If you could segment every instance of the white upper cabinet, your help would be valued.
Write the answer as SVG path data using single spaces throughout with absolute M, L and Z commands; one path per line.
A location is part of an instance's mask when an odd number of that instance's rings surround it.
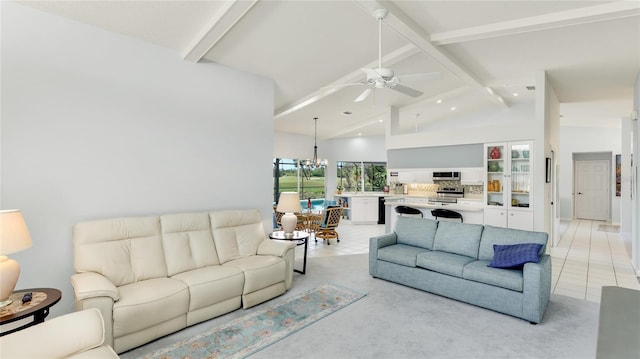
M 461 174 L 461 178 L 460 181 L 462 185 L 482 185 L 484 182 L 484 168 L 465 168 L 460 170 Z

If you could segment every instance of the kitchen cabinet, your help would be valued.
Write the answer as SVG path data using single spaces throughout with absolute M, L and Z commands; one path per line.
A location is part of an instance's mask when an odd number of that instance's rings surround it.
M 486 208 L 484 211 L 484 224 L 499 227 L 506 227 L 516 229 L 533 231 L 533 212 L 531 211 L 518 210 L 514 209 L 508 210 L 505 208 Z
M 369 223 L 376 224 L 378 221 L 378 197 L 373 197 L 355 196 L 351 198 L 350 204 L 351 212 L 351 221 L 354 223 Z
M 462 185 L 481 185 L 485 182 L 483 181 L 484 177 L 484 168 L 467 168 L 460 170 L 461 174 L 461 178 L 460 181 Z
M 486 144 L 484 154 L 486 169 L 486 174 L 484 188 L 486 209 L 485 214 L 485 224 L 511 228 L 526 229 L 533 230 L 533 209 L 530 202 L 533 197 L 533 141 L 528 141 Z
M 432 171 L 403 171 L 398 173 L 398 182 L 406 184 L 411 183 L 433 183 L 432 176 Z

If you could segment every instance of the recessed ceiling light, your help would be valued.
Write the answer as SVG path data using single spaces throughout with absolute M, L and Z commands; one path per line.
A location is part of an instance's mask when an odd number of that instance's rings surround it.
M 359 131 L 358 136 L 362 136 L 362 133 L 360 132 Z
M 352 113 L 353 112 L 347 111 L 343 111 L 343 115 L 351 115 Z
M 451 111 L 457 110 L 456 109 L 455 105 L 454 107 L 451 107 Z
M 520 94 L 516 93 L 511 94 L 515 97 L 516 97 Z
M 438 104 L 442 103 L 442 99 L 439 99 L 436 101 Z
M 379 123 L 383 123 L 383 120 L 381 119 L 380 118 Z

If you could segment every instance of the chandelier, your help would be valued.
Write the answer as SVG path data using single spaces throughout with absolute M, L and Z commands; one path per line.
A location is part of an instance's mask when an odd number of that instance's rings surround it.
M 306 159 L 303 164 L 305 168 L 310 169 L 323 168 L 327 166 L 328 162 L 326 159 L 319 159 L 317 153 L 317 122 L 318 118 L 314 116 L 314 142 L 313 159 Z

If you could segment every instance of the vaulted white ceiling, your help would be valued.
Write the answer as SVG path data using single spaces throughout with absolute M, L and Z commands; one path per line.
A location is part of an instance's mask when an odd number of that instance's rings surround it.
M 563 123 L 578 125 L 607 125 L 632 112 L 632 84 L 640 69 L 640 2 L 635 1 L 268 1 L 180 1 L 22 1 L 27 5 L 172 49 L 186 61 L 213 62 L 270 78 L 275 81 L 274 118 L 276 131 L 313 135 L 313 117 L 318 117 L 318 137 L 323 139 L 346 136 L 382 134 L 381 115 L 392 105 L 411 110 L 417 120 L 427 121 L 450 116 L 453 106 L 458 113 L 488 106 L 499 108 L 533 100 L 535 92 L 525 87 L 535 85 L 536 72 L 546 70 L 562 105 Z M 383 67 L 391 67 L 397 75 L 440 72 L 438 79 L 401 78 L 401 83 L 425 93 L 415 98 L 387 89 L 378 89 L 363 102 L 352 102 L 367 86 L 337 86 L 366 80 L 361 68 L 376 68 L 378 59 L 378 23 L 372 12 L 380 7 L 389 10 L 382 29 Z

